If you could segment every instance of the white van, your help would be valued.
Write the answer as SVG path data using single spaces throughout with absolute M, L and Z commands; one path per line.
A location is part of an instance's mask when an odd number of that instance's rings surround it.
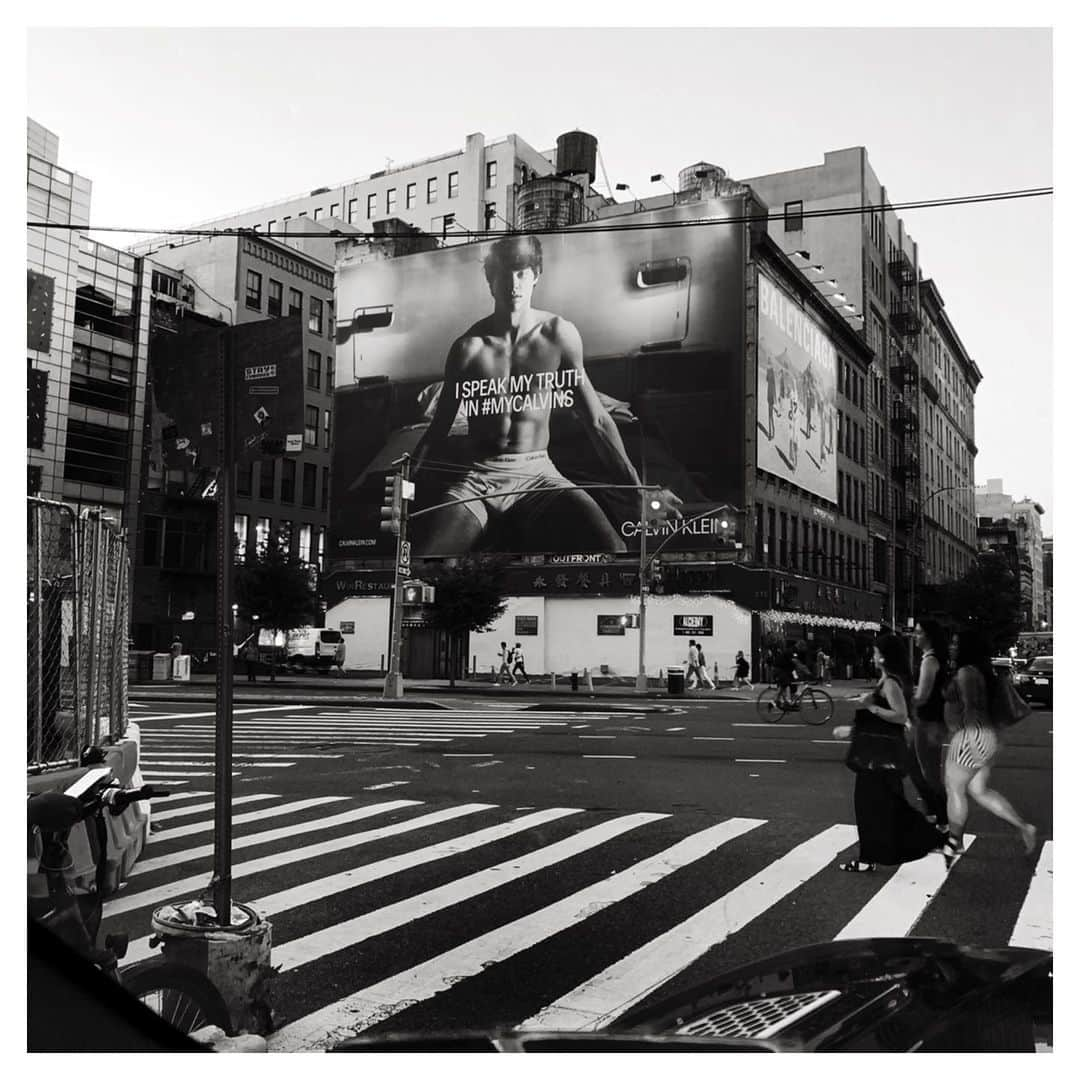
M 315 666 L 343 666 L 345 658 L 346 646 L 344 638 L 338 629 L 322 627 L 303 627 L 288 632 L 285 647 L 285 662 L 298 662 Z

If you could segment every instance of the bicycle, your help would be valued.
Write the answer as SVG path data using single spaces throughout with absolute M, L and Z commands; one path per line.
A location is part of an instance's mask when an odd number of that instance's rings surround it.
M 784 687 L 770 686 L 762 690 L 757 699 L 757 713 L 769 723 L 776 723 L 782 715 L 788 713 L 797 713 L 805 724 L 819 726 L 828 722 L 833 716 L 834 703 L 830 695 L 816 683 L 802 682 L 792 700 L 788 699 Z
M 128 938 L 124 933 L 106 935 L 103 948 L 97 944 L 107 885 L 107 829 L 104 812 L 119 816 L 131 803 L 170 794 L 147 785 L 137 788 L 122 788 L 107 767 L 91 769 L 63 792 L 44 792 L 28 797 L 29 863 L 46 876 L 47 896 L 30 896 L 30 915 L 38 924 L 96 965 L 98 969 L 182 1033 L 189 1034 L 212 1025 L 220 1028 L 228 1035 L 232 1034 L 228 1008 L 214 985 L 201 972 L 161 956 L 148 958 L 119 971 L 118 962 L 127 954 Z M 94 857 L 95 883 L 85 891 L 73 891 L 65 874 L 75 865 L 68 845 L 72 828 L 85 821 Z

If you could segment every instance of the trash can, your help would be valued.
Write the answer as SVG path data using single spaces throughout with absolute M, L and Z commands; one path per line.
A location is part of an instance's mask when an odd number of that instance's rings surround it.
M 669 696 L 682 696 L 685 692 L 685 671 L 680 667 L 669 667 L 667 670 L 667 687 Z
M 173 658 L 172 663 L 172 677 L 173 681 L 190 681 L 190 677 L 191 657 L 187 653 Z
M 152 659 L 152 681 L 169 681 L 172 673 L 172 657 L 170 653 L 154 653 Z

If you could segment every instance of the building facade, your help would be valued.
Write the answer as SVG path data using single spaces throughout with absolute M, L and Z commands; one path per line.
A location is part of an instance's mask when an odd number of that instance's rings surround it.
M 889 622 L 900 627 L 918 614 L 911 610 L 918 583 L 962 574 L 974 557 L 975 517 L 970 495 L 976 449 L 973 438 L 973 396 L 981 377 L 945 315 L 940 293 L 922 274 L 918 247 L 899 216 L 890 208 L 886 190 L 873 171 L 864 147 L 826 152 L 822 164 L 744 180 L 778 217 L 768 225 L 772 236 L 831 301 L 858 307 L 874 360 L 870 368 L 866 410 L 869 553 L 869 573 L 873 588 L 883 596 Z M 806 216 L 811 211 L 845 210 L 872 205 L 873 212 L 825 217 Z M 937 483 L 937 473 L 957 484 Z
M 28 118 L 27 220 L 77 228 L 28 227 L 28 493 L 82 507 L 102 507 L 134 537 L 150 331 L 149 272 L 141 258 L 93 241 L 77 227 L 89 225 L 91 182 L 57 165 L 58 138 Z
M 760 226 L 746 223 L 763 209 L 748 189 L 704 168 L 676 195 L 619 205 L 592 192 L 584 167 L 578 189 L 589 213 L 545 236 L 536 303 L 573 321 L 583 340 L 585 369 L 643 482 L 669 488 L 683 499 L 683 521 L 652 525 L 642 518 L 638 496 L 606 491 L 583 435 L 552 409 L 550 457 L 564 477 L 589 489 L 621 540 L 608 547 L 575 546 L 573 531 L 552 507 L 539 524 L 491 522 L 484 546 L 508 555 L 509 609 L 488 634 L 475 635 L 463 653 L 486 671 L 500 640 L 521 640 L 536 670 L 589 669 L 616 677 L 632 677 L 637 669 L 639 558 L 643 536 L 648 569 L 647 668 L 684 659 L 687 637 L 695 634 L 727 675 L 738 648 L 757 657 L 787 641 L 827 650 L 859 666 L 883 614 L 869 575 L 865 400 L 871 352 L 858 333 L 813 286 Z M 489 248 L 487 241 L 396 257 L 366 242 L 339 248 L 338 305 L 357 311 L 359 297 L 383 315 L 339 336 L 339 367 L 362 332 L 356 385 L 338 393 L 339 428 L 353 439 L 335 446 L 327 623 L 343 628 L 351 667 L 377 670 L 386 659 L 386 622 L 395 548 L 377 526 L 388 463 L 415 444 L 431 419 L 450 342 L 491 303 L 481 267 Z M 449 476 L 468 468 L 468 406 L 461 406 L 434 473 L 418 477 L 417 516 L 440 504 Z M 407 674 L 445 674 L 445 645 L 415 614 L 405 645 Z M 414 573 L 423 577 L 423 558 L 460 556 L 433 546 L 422 530 L 410 533 Z M 515 195 L 517 204 L 541 202 L 531 179 Z M 624 221 L 635 229 L 581 230 L 577 224 Z M 702 228 L 681 227 L 707 218 Z
M 1025 631 L 1038 631 L 1049 621 L 1044 578 L 1044 544 L 1040 519 L 1045 510 L 1040 503 L 1027 497 L 1017 500 L 1004 491 L 1004 479 L 996 478 L 977 486 L 975 497 L 978 519 L 978 546 L 1003 551 L 1016 563 L 1024 603 Z

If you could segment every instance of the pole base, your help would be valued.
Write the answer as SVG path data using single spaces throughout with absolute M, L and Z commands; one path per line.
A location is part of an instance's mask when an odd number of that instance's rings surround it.
M 385 679 L 383 697 L 385 699 L 402 699 L 404 695 L 403 676 L 399 673 L 388 673 Z
M 648 683 L 647 674 L 640 672 L 636 675 L 635 682 L 635 689 L 638 691 L 644 691 L 648 689 Z

